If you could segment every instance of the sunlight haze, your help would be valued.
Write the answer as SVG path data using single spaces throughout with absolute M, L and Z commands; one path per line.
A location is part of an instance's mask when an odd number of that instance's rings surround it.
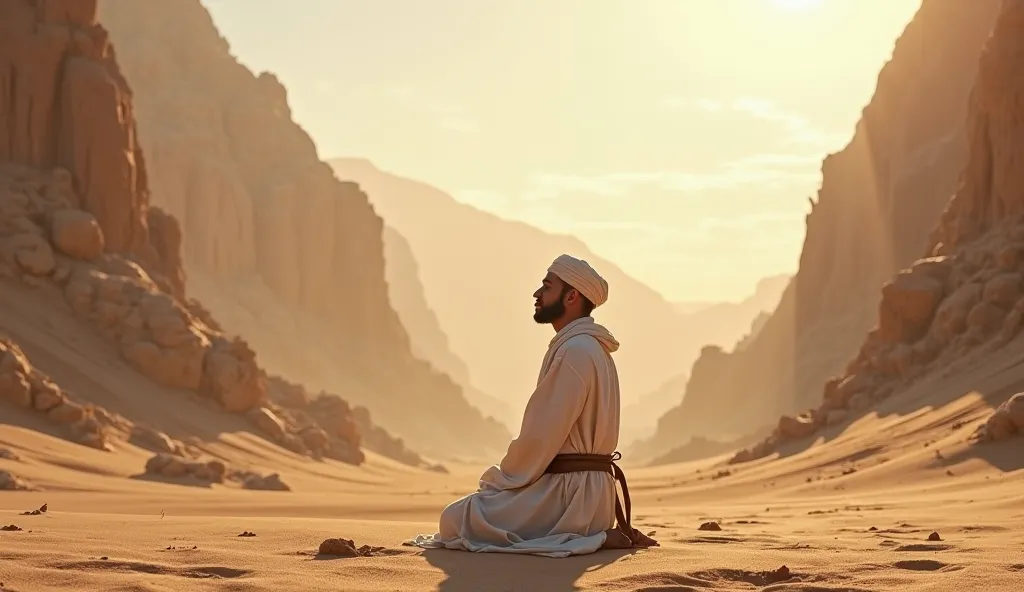
M 672 300 L 738 300 L 751 292 L 758 277 L 794 270 L 803 237 L 807 198 L 817 190 L 821 157 L 846 143 L 860 110 L 873 92 L 877 73 L 919 3 L 914 0 L 731 0 L 711 2 L 679 0 L 591 0 L 498 2 L 490 0 L 377 1 L 301 0 L 302 10 L 280 12 L 279 3 L 265 0 L 204 0 L 238 58 L 256 71 L 271 70 L 286 84 L 295 118 L 316 140 L 321 157 L 364 156 L 381 167 L 434 184 L 466 203 L 549 230 L 572 234 Z

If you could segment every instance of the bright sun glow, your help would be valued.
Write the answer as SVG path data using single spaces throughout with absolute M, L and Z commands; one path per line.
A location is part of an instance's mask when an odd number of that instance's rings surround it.
M 823 0 L 769 0 L 773 3 L 783 9 L 788 10 L 796 11 L 809 9 L 821 4 Z

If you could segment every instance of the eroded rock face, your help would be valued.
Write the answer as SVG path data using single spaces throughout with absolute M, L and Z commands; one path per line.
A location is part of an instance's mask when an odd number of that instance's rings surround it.
M 145 160 L 138 144 L 131 92 L 120 72 L 106 30 L 96 21 L 96 0 L 67 1 L 9 0 L 0 7 L 0 62 L 10 66 L 0 70 L 0 138 L 0 162 L 10 162 L 38 169 L 62 168 L 65 178 L 50 198 L 66 200 L 66 205 L 92 214 L 101 229 L 106 252 L 130 253 L 158 270 L 163 265 L 152 248 L 144 214 L 149 201 Z
M 285 412 L 268 402 L 266 377 L 252 348 L 243 340 L 229 336 L 203 305 L 186 297 L 182 253 L 182 228 L 172 214 L 150 205 L 146 163 L 136 135 L 134 98 L 121 74 L 105 29 L 96 22 L 96 0 L 10 0 L 0 3 L 0 67 L 0 102 L 0 278 L 18 278 L 28 286 L 61 292 L 72 313 L 114 343 L 127 363 L 162 385 L 198 392 L 229 412 L 261 414 L 257 429 L 292 452 L 362 463 L 359 428 L 351 418 L 328 420 L 332 435 L 303 413 L 309 397 L 289 401 L 296 409 Z M 344 229 L 344 236 L 328 235 L 333 248 L 326 259 L 308 243 L 299 254 L 302 259 L 280 263 L 285 268 L 297 266 L 309 269 L 298 303 L 339 317 L 335 294 L 363 291 L 356 306 L 341 307 L 360 335 L 382 334 L 382 351 L 394 352 L 388 331 L 400 331 L 384 294 L 378 299 L 374 290 L 387 288 L 357 275 L 365 270 L 374 275 L 373 240 L 380 241 L 379 223 L 362 194 L 352 184 L 339 184 L 325 165 L 295 169 L 295 161 L 279 166 L 280 156 L 298 150 L 300 163 L 317 162 L 311 140 L 287 116 L 269 126 L 284 136 L 251 145 L 252 126 L 266 123 L 288 106 L 283 88 L 272 76 L 260 76 L 251 98 L 239 87 L 229 87 L 234 105 L 227 117 L 206 130 L 228 125 L 238 141 L 239 161 L 261 198 L 279 197 L 269 215 L 294 206 L 295 197 L 314 192 L 322 201 L 305 215 L 310 223 L 298 233 L 321 237 L 318 221 L 368 219 L 369 224 Z M 133 425 L 99 407 L 84 404 L 33 367 L 14 342 L 0 341 L 0 402 L 46 416 L 67 429 L 78 442 L 104 449 L 112 432 L 166 455 L 184 455 L 185 446 L 156 429 Z M 254 222 L 245 212 L 213 209 L 199 216 L 229 240 L 219 246 L 236 246 L 229 221 Z M 315 275 L 343 264 L 352 270 L 338 292 Z M 174 4 L 192 7 L 207 15 L 199 2 Z M 257 245 L 249 244 L 241 249 L 252 257 Z M 182 45 L 187 52 L 198 46 L 193 41 Z M 261 218 L 279 230 L 282 222 Z M 167 5 L 150 2 L 144 10 Z M 224 192 L 211 191 L 207 202 Z M 143 21 L 162 27 L 160 19 Z M 235 62 L 237 73 L 249 73 Z
M 1024 249 L 1024 171 L 1024 79 L 1014 75 L 1024 63 L 1024 0 L 1003 1 L 999 18 L 981 56 L 967 118 L 967 134 L 970 150 L 958 190 L 948 203 L 924 253 L 929 256 L 901 272 L 882 289 L 882 303 L 877 326 L 868 335 L 856 357 L 848 365 L 844 374 L 826 382 L 822 405 L 808 414 L 816 428 L 845 421 L 849 412 L 859 411 L 902 390 L 917 377 L 971 363 L 984 353 L 1002 347 L 1019 336 L 1024 315 L 1024 262 L 1019 255 Z M 1019 432 L 1024 424 L 1024 395 L 1017 394 L 1000 406 L 978 433 L 979 440 L 998 440 Z M 807 437 L 809 432 L 778 429 L 770 442 L 761 443 L 756 451 L 767 455 L 777 441 Z M 738 461 L 757 456 L 748 450 Z
M 452 451 L 460 449 L 466 437 L 494 449 L 503 449 L 512 436 L 502 424 L 487 420 L 464 396 L 461 388 L 450 378 L 413 356 L 409 339 L 390 303 L 385 275 L 383 223 L 357 184 L 338 180 L 318 154 L 311 137 L 292 119 L 286 89 L 272 73 L 252 73 L 235 59 L 199 0 L 100 0 L 101 18 L 122 55 L 118 57 L 132 85 L 154 200 L 180 227 L 169 224 L 149 210 L 150 241 L 163 260 L 174 262 L 175 249 L 163 252 L 164 236 L 174 245 L 184 238 L 181 257 L 209 305 L 230 330 L 246 336 L 268 369 L 326 387 L 357 381 L 366 385 L 366 393 L 342 393 L 373 410 L 376 421 L 419 445 Z M 322 349 L 332 364 L 315 363 L 305 350 Z M 458 426 L 458 438 L 452 431 L 439 434 L 436 425 Z M 251 310 L 256 322 L 236 312 Z
M 957 188 L 959 174 L 981 136 L 965 123 L 969 98 L 983 47 L 991 32 L 1002 0 L 963 2 L 955 0 L 926 0 L 897 41 L 891 59 L 880 72 L 874 96 L 863 112 L 851 142 L 840 152 L 827 156 L 822 165 L 822 186 L 811 204 L 798 272 L 771 319 L 747 347 L 717 364 L 721 369 L 716 378 L 706 377 L 701 388 L 688 388 L 682 406 L 662 428 L 670 435 L 685 421 L 718 433 L 726 423 L 730 433 L 749 433 L 768 423 L 769 418 L 819 404 L 822 384 L 832 375 L 845 373 L 844 367 L 857 353 L 865 333 L 880 324 L 872 340 L 887 342 L 916 341 L 938 302 L 947 296 L 945 279 L 917 273 L 892 278 L 894 273 L 920 258 L 945 204 Z M 1012 134 L 1011 122 L 1001 119 L 991 124 L 992 134 Z M 977 311 L 978 324 L 993 320 L 992 309 Z M 713 414 L 692 413 L 690 407 L 715 409 Z M 878 290 L 891 279 L 886 298 Z

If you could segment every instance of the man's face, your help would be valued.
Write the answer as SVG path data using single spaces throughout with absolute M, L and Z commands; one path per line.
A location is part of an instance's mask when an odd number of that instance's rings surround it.
M 566 284 L 554 274 L 549 272 L 543 280 L 541 286 L 533 295 L 535 299 L 535 311 L 533 318 L 538 324 L 549 324 L 560 318 L 567 312 L 563 299 L 565 292 Z

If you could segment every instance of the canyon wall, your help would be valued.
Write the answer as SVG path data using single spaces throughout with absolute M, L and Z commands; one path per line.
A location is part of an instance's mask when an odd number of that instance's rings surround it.
M 335 392 L 368 408 L 380 422 L 419 449 L 436 455 L 458 450 L 467 439 L 502 450 L 511 434 L 470 406 L 452 379 L 411 354 L 409 338 L 389 302 L 382 241 L 383 223 L 357 184 L 337 180 L 330 167 L 321 161 L 311 137 L 292 120 L 286 90 L 272 73 L 253 74 L 236 60 L 200 0 L 102 0 L 101 16 L 122 56 L 121 61 L 135 96 L 141 142 L 148 156 L 153 199 L 181 221 L 184 265 L 190 277 L 190 287 L 230 330 L 240 333 L 255 346 L 268 368 L 316 390 Z
M 884 283 L 874 325 L 846 367 L 825 383 L 821 396 L 811 410 L 795 416 L 783 415 L 770 438 L 734 456 L 733 462 L 744 462 L 770 455 L 782 443 L 809 438 L 824 426 L 841 426 L 871 409 L 883 414 L 885 400 L 896 397 L 912 384 L 929 377 L 967 376 L 971 367 L 989 361 L 1005 347 L 1019 353 L 1024 312 L 1024 78 L 1020 75 L 1024 62 L 1024 0 L 1003 0 L 998 18 L 981 55 L 970 97 L 964 136 L 968 155 L 960 170 L 955 194 L 946 204 L 918 259 Z M 983 393 L 990 406 L 1002 405 L 974 435 L 980 441 L 999 440 L 1024 427 L 1019 396 L 1011 398 L 1013 391 Z M 1020 363 L 1011 361 L 1007 370 Z
M 186 299 L 180 252 L 180 231 L 174 217 L 151 207 L 146 161 L 137 136 L 133 95 L 121 71 L 105 28 L 98 22 L 96 1 L 8 0 L 0 4 L 0 279 L 4 280 L 5 317 L 18 317 L 18 302 L 49 303 L 50 319 L 38 332 L 70 333 L 67 323 L 88 326 L 132 369 L 148 378 L 151 389 L 132 392 L 138 404 L 171 391 L 184 399 L 190 394 L 224 414 L 243 414 L 269 439 L 300 454 L 331 457 L 357 464 L 362 462 L 359 434 L 353 429 L 329 434 L 302 410 L 287 415 L 269 400 L 266 376 L 248 343 L 225 333 L 196 301 Z M 128 433 L 130 426 L 97 405 L 79 399 L 51 378 L 31 365 L 16 342 L 6 341 L 1 356 L 0 399 L 20 413 L 32 410 L 68 427 L 79 443 L 108 451 L 107 428 Z M 346 408 L 330 419 L 353 425 Z M 4 326 L 24 320 L 4 318 Z
M 993 27 L 1000 0 L 925 0 L 895 45 L 892 57 L 881 70 L 874 95 L 863 111 L 848 146 L 823 160 L 821 186 L 807 216 L 807 228 L 798 271 L 774 314 L 742 351 L 728 352 L 713 348 L 695 363 L 682 406 L 662 417 L 657 438 L 677 445 L 691 435 L 746 434 L 766 425 L 780 413 L 804 408 L 821 399 L 821 383 L 845 366 L 875 322 L 880 287 L 894 272 L 918 258 L 945 204 L 956 189 L 957 175 L 965 160 L 968 141 L 963 122 L 980 52 Z
M 180 293 L 180 270 L 169 265 L 155 246 L 167 244 L 168 236 L 151 237 L 150 216 L 160 217 L 149 205 L 147 166 L 138 141 L 131 94 L 116 61 L 105 29 L 96 22 L 96 0 L 53 2 L 36 0 L 5 3 L 0 28 L 0 59 L 8 65 L 0 74 L 0 160 L 38 169 L 62 168 L 67 171 L 65 197 L 74 199 L 70 205 L 92 213 L 104 235 L 103 251 L 131 255 L 147 265 L 148 269 Z M 173 252 L 178 246 L 172 242 L 166 249 Z M 158 223 L 153 228 L 159 232 L 166 227 Z

